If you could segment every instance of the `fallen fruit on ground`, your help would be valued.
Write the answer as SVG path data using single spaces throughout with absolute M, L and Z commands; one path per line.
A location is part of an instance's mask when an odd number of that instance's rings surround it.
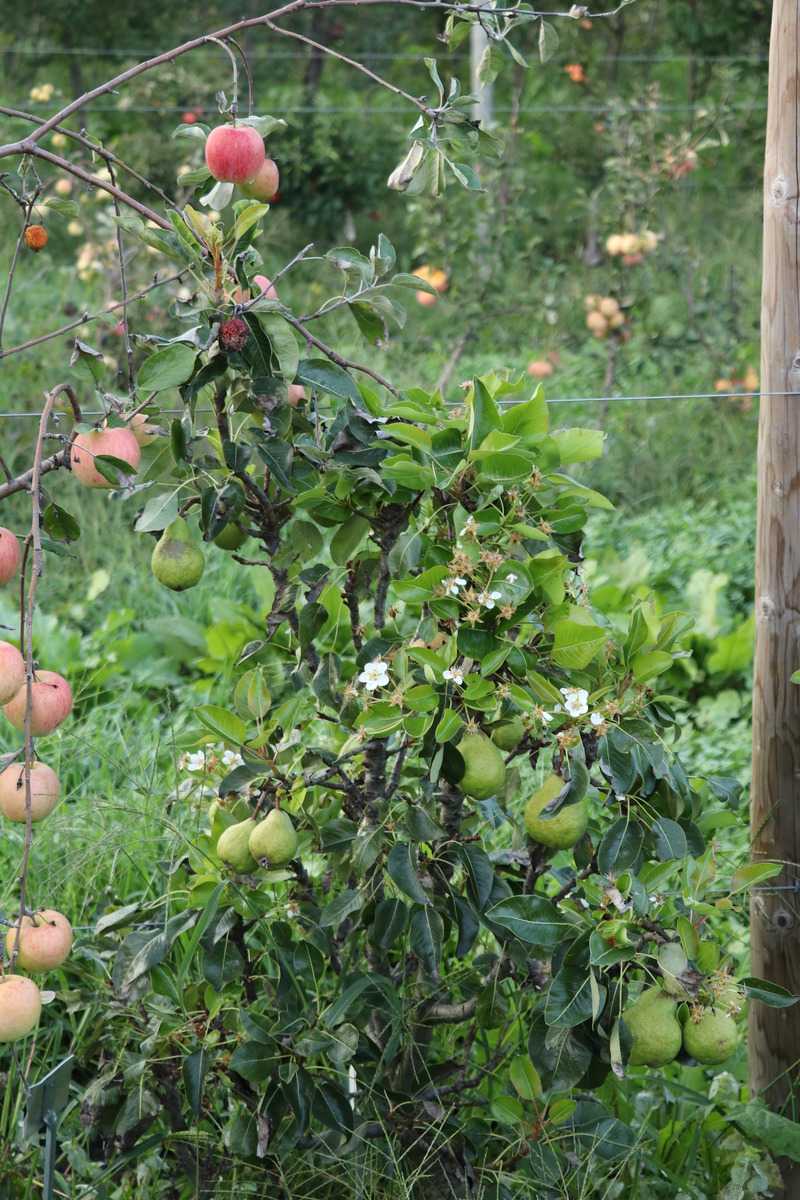
M 156 579 L 165 586 L 175 591 L 183 591 L 197 584 L 203 573 L 205 564 L 202 552 L 192 539 L 189 528 L 185 520 L 179 517 L 164 530 L 152 553 L 151 568 Z
M 687 1053 L 698 1062 L 707 1065 L 718 1065 L 726 1061 L 737 1047 L 739 1039 L 738 1029 L 734 1018 L 721 1007 L 704 1009 L 699 1016 L 691 1013 L 683 1028 L 683 1045 Z
M 504 790 L 506 771 L 504 760 L 500 751 L 490 738 L 483 734 L 466 734 L 458 744 L 457 749 L 464 761 L 465 771 L 457 785 L 464 794 L 480 801 L 499 794 Z
M 249 851 L 256 860 L 266 859 L 269 865 L 278 866 L 288 863 L 296 856 L 298 841 L 297 834 L 290 816 L 282 810 L 274 808 L 263 821 L 258 823 L 249 838 Z
M 58 801 L 60 793 L 60 782 L 55 772 L 46 764 L 36 761 L 31 764 L 31 817 L 34 822 L 44 819 L 52 812 Z M 9 821 L 26 822 L 26 794 L 23 763 L 15 762 L 0 772 L 0 811 Z
M 15 534 L 5 527 L 0 527 L 0 584 L 4 584 L 16 575 L 19 567 L 21 554 L 19 542 Z
M 73 443 L 70 452 L 70 463 L 73 474 L 82 485 L 92 488 L 111 488 L 118 486 L 104 477 L 95 465 L 95 458 L 99 456 L 109 456 L 124 462 L 130 467 L 131 473 L 135 473 L 140 463 L 141 451 L 139 443 L 132 429 L 124 427 L 107 427 L 107 428 L 79 434 Z
M 41 1013 L 41 994 L 37 985 L 26 977 L 10 973 L 0 978 L 0 1042 L 8 1043 L 21 1039 L 28 1035 L 37 1026 Z
M 47 670 L 41 670 L 36 672 L 32 687 L 31 732 L 34 736 L 42 736 L 52 733 L 72 711 L 73 699 L 69 683 L 58 673 Z M 27 699 L 27 686 L 23 686 L 3 708 L 4 713 L 13 726 L 21 732 L 24 728 Z
M 585 799 L 576 803 L 565 805 L 552 817 L 542 816 L 542 810 L 556 798 L 565 786 L 565 780 L 558 775 L 552 773 L 530 798 L 525 806 L 524 819 L 527 832 L 532 839 L 552 849 L 566 849 L 574 846 L 586 830 L 589 816 L 588 805 Z
M 264 202 L 270 202 L 279 190 L 279 171 L 275 162 L 270 158 L 265 158 L 260 167 L 253 177 L 241 184 L 241 192 L 249 198 Z
M 18 648 L 6 641 L 0 641 L 0 704 L 5 704 L 15 696 L 25 682 L 25 663 L 22 655 Z
M 71 924 L 65 916 L 56 910 L 44 909 L 31 916 L 23 916 L 20 928 L 15 924 L 6 934 L 6 951 L 10 958 L 16 949 L 16 965 L 26 971 L 35 972 L 56 969 L 66 960 L 71 950 L 73 939 Z
M 217 844 L 217 853 L 220 859 L 239 873 L 249 873 L 255 870 L 258 865 L 249 848 L 250 835 L 256 827 L 256 821 L 250 817 L 242 821 L 230 826 L 220 835 Z
M 674 1060 L 681 1048 L 682 1034 L 681 1026 L 677 1018 L 677 1002 L 656 986 L 644 991 L 634 1003 L 623 1011 L 622 1017 L 633 1041 L 629 1057 L 629 1065 L 663 1066 Z
M 208 169 L 216 180 L 241 184 L 254 177 L 260 169 L 265 159 L 264 143 L 259 133 L 252 126 L 227 124 L 217 127 L 210 132 L 205 145 L 205 158 Z

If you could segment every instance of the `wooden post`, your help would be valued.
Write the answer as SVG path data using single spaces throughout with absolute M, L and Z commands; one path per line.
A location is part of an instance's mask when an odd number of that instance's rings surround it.
M 800 0 L 774 0 L 771 36 L 764 186 L 761 390 L 758 453 L 758 517 L 756 559 L 756 639 L 753 708 L 752 842 L 754 859 L 780 860 L 788 865 L 769 885 L 790 886 L 800 879 L 800 688 L 789 677 L 800 665 L 800 215 Z M 800 1007 L 780 1010 L 753 1003 L 750 1012 L 750 1079 L 753 1092 L 792 1119 L 800 1118 Z M 751 903 L 752 973 L 800 994 L 800 893 L 754 890 Z M 784 1174 L 785 1196 L 800 1197 L 800 1166 L 788 1163 Z

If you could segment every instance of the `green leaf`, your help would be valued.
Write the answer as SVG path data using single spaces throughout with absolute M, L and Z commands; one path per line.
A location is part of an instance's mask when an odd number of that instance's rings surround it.
M 255 314 L 261 327 L 268 338 L 281 375 L 288 385 L 295 380 L 299 366 L 299 347 L 297 338 L 293 329 L 280 314 L 260 311 Z
M 655 839 L 655 847 L 658 858 L 663 861 L 685 857 L 687 850 L 687 842 L 686 835 L 681 826 L 669 818 L 660 817 L 653 823 L 652 832 Z
M 469 447 L 473 450 L 479 447 L 487 435 L 493 430 L 501 430 L 503 426 L 499 411 L 487 388 L 479 378 L 475 378 L 473 382 L 473 392 L 469 410 L 469 424 L 468 429 Z
M 520 1098 L 524 1101 L 534 1101 L 542 1095 L 542 1083 L 539 1074 L 529 1056 L 525 1054 L 516 1056 L 510 1064 L 509 1077 L 512 1084 Z
M 200 1117 L 202 1109 L 203 1086 L 209 1063 L 209 1052 L 202 1047 L 183 1058 L 182 1071 L 184 1087 L 191 1113 L 196 1119 Z
M 732 896 L 751 887 L 762 883 L 781 874 L 784 865 L 777 862 L 758 862 L 744 865 L 736 870 L 731 877 L 728 895 Z
M 273 1075 L 277 1070 L 280 1060 L 278 1048 L 259 1041 L 245 1041 L 234 1050 L 230 1060 L 230 1068 L 245 1079 L 252 1083 L 262 1083 Z
M 396 422 L 387 425 L 384 430 L 385 437 L 414 447 L 426 453 L 431 453 L 432 443 L 431 435 L 417 426 Z
M 443 938 L 443 924 L 441 916 L 426 900 L 425 904 L 412 909 L 409 927 L 409 948 L 419 959 L 428 975 L 434 978 L 438 977 L 438 968 Z
M 584 670 L 602 649 L 607 636 L 605 630 L 595 624 L 587 613 L 586 618 L 577 619 L 570 617 L 555 622 L 552 628 L 554 636 L 554 643 L 551 657 L 557 665 L 569 670 Z
M 409 898 L 422 905 L 429 905 L 430 901 L 417 875 L 414 862 L 415 857 L 413 849 L 408 843 L 398 842 L 392 847 L 387 859 L 387 870 L 390 877 L 399 889 Z
M 233 229 L 233 238 L 236 242 L 255 225 L 269 210 L 269 205 L 254 200 L 248 201 L 238 208 Z
M 464 723 L 462 719 L 454 709 L 448 708 L 444 712 L 436 727 L 434 735 L 436 742 L 440 744 L 452 741 L 462 727 Z
M 307 359 L 300 361 L 297 370 L 297 380 L 310 386 L 329 393 L 344 399 L 349 399 L 360 405 L 361 401 L 360 393 L 351 375 L 341 367 L 325 359 Z
M 380 901 L 376 907 L 370 938 L 378 946 L 385 951 L 390 950 L 397 940 L 405 930 L 408 920 L 408 909 L 404 902 L 397 897 Z
M 149 532 L 163 530 L 177 518 L 180 505 L 180 486 L 172 491 L 151 496 L 137 520 L 134 527 L 137 532 Z
M 644 831 L 641 825 L 630 817 L 620 817 L 605 833 L 598 848 L 598 869 L 603 874 L 618 874 L 634 866 L 641 853 L 644 843 Z
M 763 1144 L 774 1157 L 784 1157 L 800 1163 L 800 1124 L 771 1111 L 757 1101 L 752 1100 L 747 1104 L 734 1107 L 723 1114 L 726 1119 L 737 1125 L 747 1138 Z
M 570 922 L 563 919 L 554 905 L 543 897 L 532 895 L 516 895 L 502 900 L 487 910 L 485 914 L 486 920 L 505 929 L 524 942 L 545 949 L 555 949 L 563 939 L 568 930 L 573 928 Z
M 545 434 L 549 428 L 549 419 L 547 407 L 541 384 L 532 397 L 526 401 L 510 405 L 503 415 L 502 424 L 505 432 L 523 437 Z
M 345 918 L 360 910 L 363 904 L 363 895 L 355 889 L 345 889 L 323 908 L 319 918 L 319 927 L 338 929 L 338 927 Z
M 194 708 L 194 715 L 204 727 L 227 742 L 237 746 L 244 742 L 247 728 L 245 722 L 235 714 L 222 707 L 214 705 L 207 705 Z
M 779 1008 L 787 1008 L 796 1004 L 800 997 L 793 994 L 781 985 L 754 977 L 746 977 L 738 982 L 744 988 L 746 995 L 770 1007 Z
M 561 464 L 567 464 L 589 461 L 601 457 L 603 449 L 604 435 L 603 430 L 574 428 L 554 431 L 552 437 L 558 448 Z
M 141 391 L 160 391 L 179 386 L 187 382 L 193 373 L 197 356 L 197 349 L 184 343 L 174 343 L 154 353 L 144 361 L 138 372 L 137 382 Z
M 331 540 L 330 551 L 333 562 L 341 566 L 345 565 L 353 556 L 368 535 L 371 527 L 369 520 L 359 515 L 354 515 L 341 525 Z
M 593 975 L 584 968 L 568 963 L 560 969 L 552 981 L 547 996 L 545 1008 L 545 1020 L 548 1026 L 554 1026 L 571 1028 L 591 1018 L 596 1007 L 598 997 L 594 997 L 592 985 Z M 606 990 L 604 986 L 597 985 L 600 1003 L 604 1001 Z
M 535 463 L 533 456 L 517 451 L 504 451 L 500 453 L 490 455 L 476 464 L 480 478 L 491 482 L 502 483 L 517 481 L 526 478 L 532 473 Z

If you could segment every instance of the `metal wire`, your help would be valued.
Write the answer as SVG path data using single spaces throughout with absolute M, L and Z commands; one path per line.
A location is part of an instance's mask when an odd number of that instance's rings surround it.
M 672 401 L 685 401 L 709 399 L 717 400 L 738 399 L 749 397 L 775 397 L 800 396 L 798 392 L 782 391 L 761 392 L 757 391 L 737 391 L 730 392 L 636 395 L 587 396 L 579 397 L 555 397 L 547 400 L 548 404 L 604 403 L 615 402 L 634 402 L 638 403 Z M 8 412 L 0 414 L 0 419 L 39 419 L 39 412 Z M 160 410 L 160 415 L 183 415 L 184 409 Z M 83 417 L 98 417 L 108 415 L 103 411 L 83 412 Z M 512 406 L 521 402 L 512 400 L 500 400 L 500 407 Z M 63 414 L 53 414 L 53 420 L 57 419 Z M 450 407 L 459 407 L 457 402 Z

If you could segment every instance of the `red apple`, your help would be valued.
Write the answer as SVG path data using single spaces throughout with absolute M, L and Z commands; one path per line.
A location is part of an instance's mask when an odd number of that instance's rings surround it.
M 33 822 L 41 820 L 48 816 L 56 806 L 60 795 L 60 782 L 52 768 L 38 761 L 31 763 L 31 817 Z M 0 772 L 0 811 L 9 821 L 26 822 L 26 796 L 23 764 L 15 762 Z
M 554 370 L 553 364 L 547 360 L 533 360 L 528 365 L 527 370 L 528 374 L 535 378 L 540 379 L 548 377 L 552 375 Z
M 32 700 L 31 733 L 35 736 L 42 736 L 53 732 L 71 712 L 73 701 L 70 685 L 60 674 L 46 670 L 37 671 L 32 687 Z M 17 730 L 22 731 L 24 726 L 27 696 L 27 686 L 23 686 L 3 708 L 6 717 Z
M 25 1037 L 37 1026 L 40 1017 L 42 1004 L 40 990 L 33 981 L 24 976 L 7 974 L 0 979 L 0 1042 L 12 1042 Z
M 11 700 L 25 683 L 25 664 L 22 654 L 13 644 L 5 641 L 0 641 L 0 704 L 4 704 Z
M 0 526 L 0 584 L 6 583 L 17 573 L 21 555 L 19 542 L 16 536 L 8 529 Z
M 278 294 L 276 289 L 269 278 L 261 274 L 257 274 L 253 276 L 253 282 L 259 287 L 261 296 L 270 299 L 278 299 Z
M 291 406 L 296 407 L 306 399 L 306 393 L 305 388 L 301 385 L 292 383 L 288 387 L 288 399 Z
M 275 162 L 270 158 L 265 158 L 258 171 L 241 185 L 241 190 L 247 197 L 264 202 L 268 202 L 272 200 L 278 191 L 279 185 L 279 171 Z
M 244 125 L 223 125 L 212 130 L 207 139 L 205 149 L 206 164 L 213 177 L 219 181 L 242 184 L 255 177 L 265 160 L 265 152 L 263 140 L 255 128 Z
M 82 485 L 93 488 L 108 488 L 115 487 L 94 466 L 94 457 L 102 455 L 108 455 L 128 463 L 132 474 L 138 469 L 141 456 L 140 445 L 131 429 L 123 427 L 108 427 L 78 435 L 71 447 L 70 460 L 72 472 Z
M 23 916 L 20 926 L 15 925 L 8 930 L 6 937 L 6 952 L 11 958 L 16 948 L 16 966 L 30 972 L 45 971 L 58 968 L 66 960 L 72 947 L 73 937 L 71 925 L 67 918 L 56 910 L 44 909 L 31 916 Z

